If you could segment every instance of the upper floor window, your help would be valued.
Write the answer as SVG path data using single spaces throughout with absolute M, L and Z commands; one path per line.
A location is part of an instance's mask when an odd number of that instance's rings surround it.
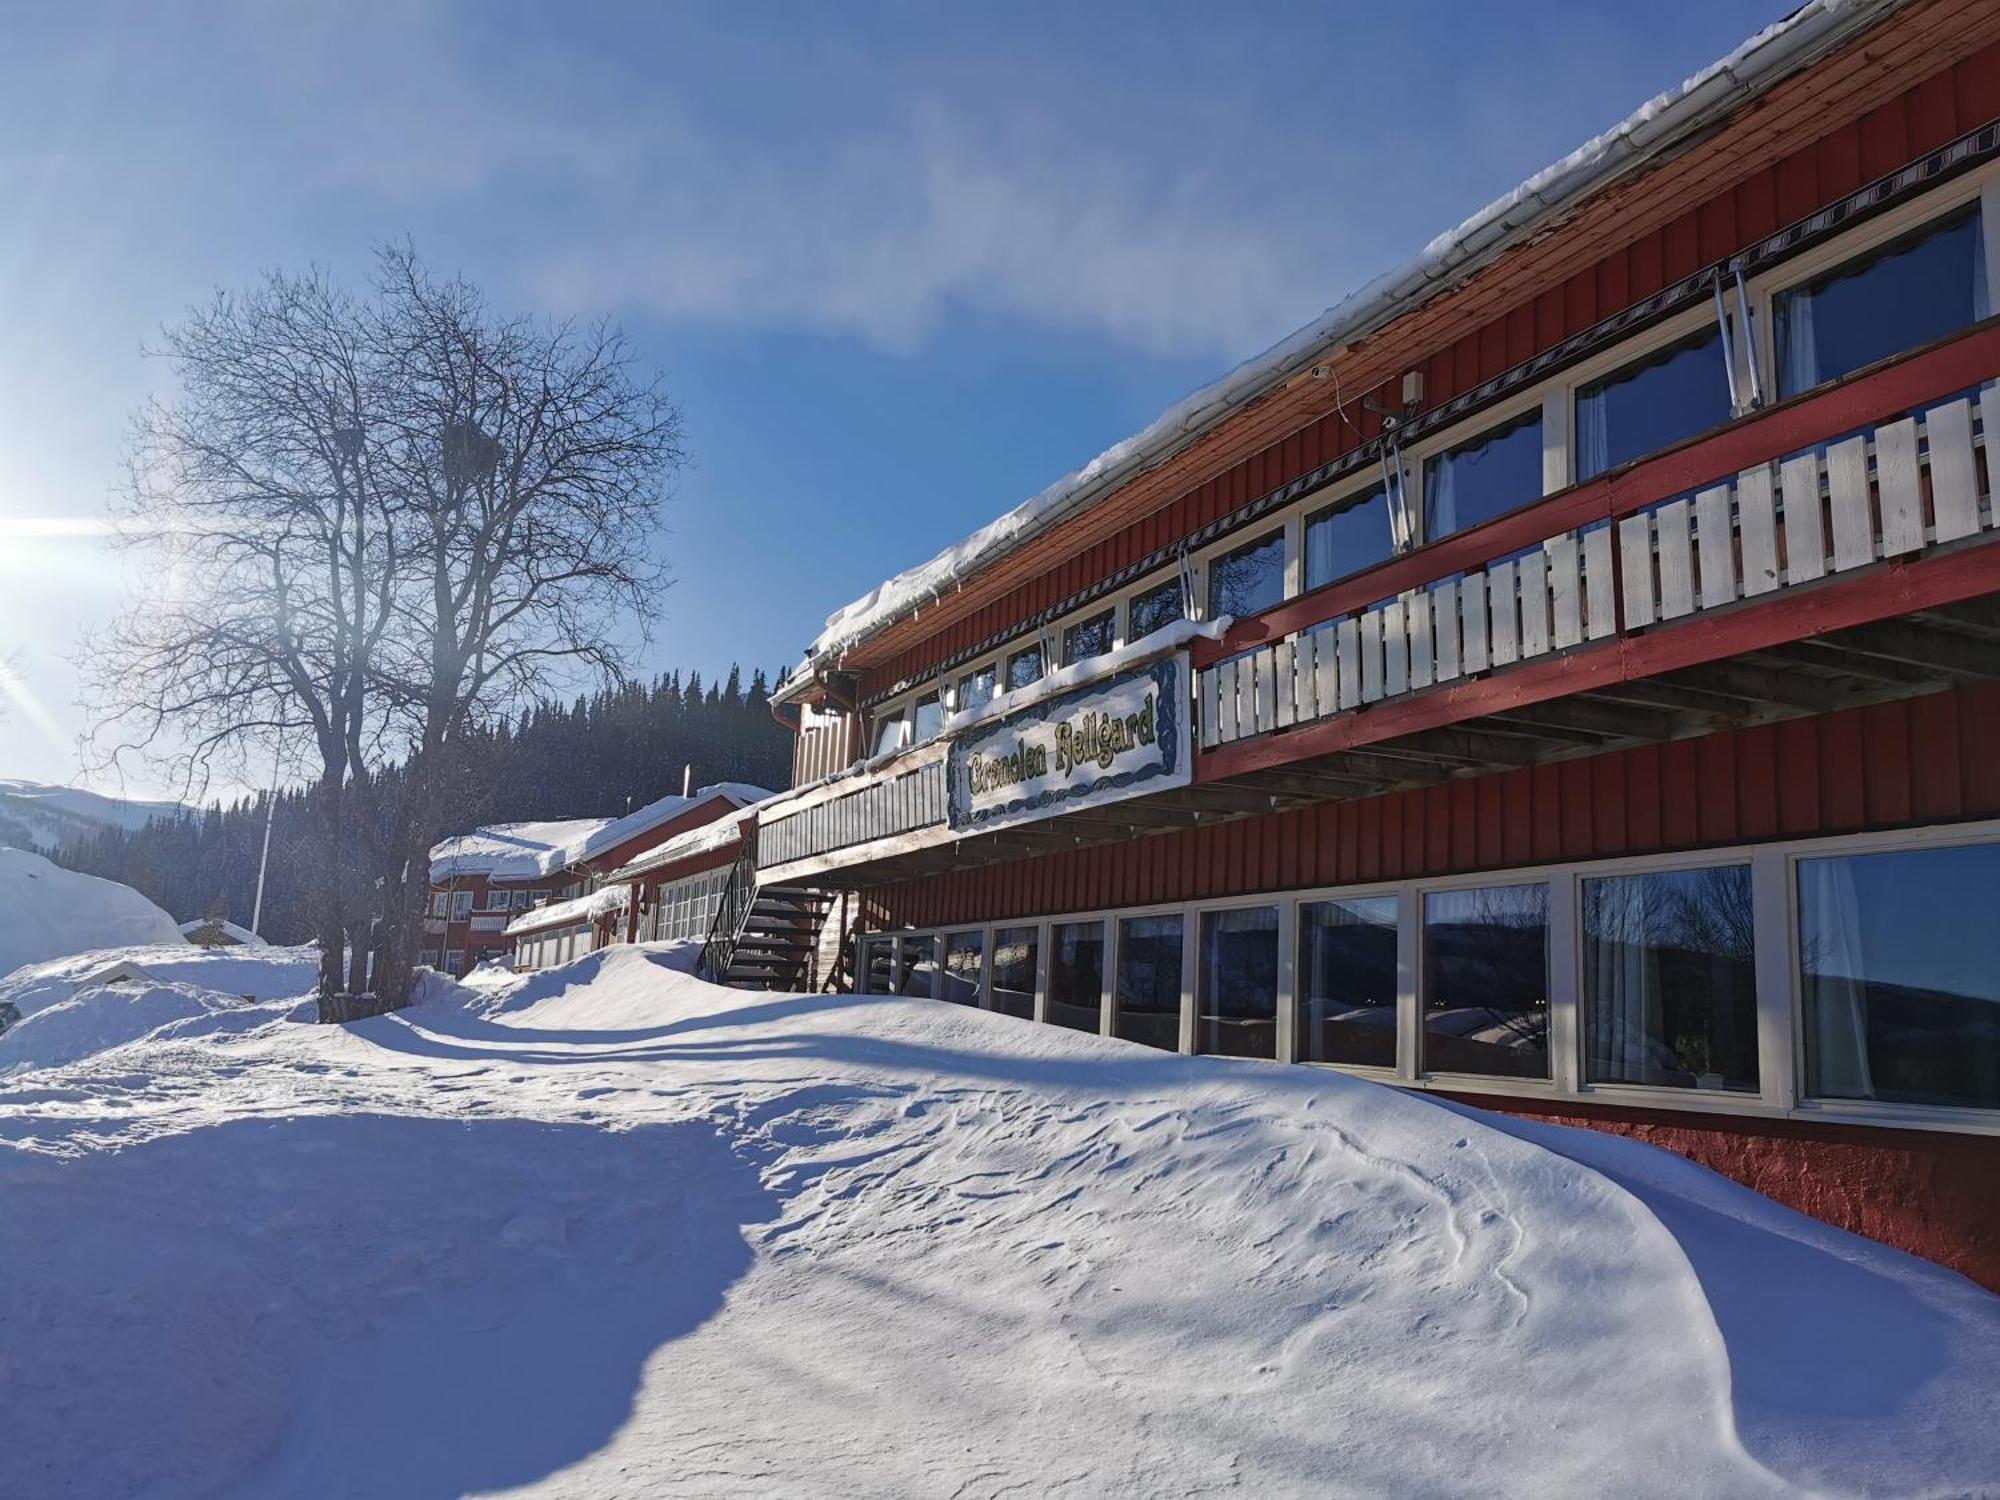
M 1304 589 L 1315 589 L 1389 559 L 1394 553 L 1386 491 L 1379 484 L 1357 498 L 1311 515 L 1305 522 L 1304 541 L 1305 556 Z
M 1040 679 L 1045 671 L 1042 647 L 1037 643 L 1014 653 L 1008 658 L 1006 679 L 1009 690 L 1025 687 Z
M 1801 285 L 1779 292 L 1773 301 L 1779 396 L 1789 397 L 1960 329 L 1991 314 L 1990 291 L 1986 284 L 1982 222 L 1976 206 L 1853 259 Z
M 1726 422 L 1732 417 L 1720 326 L 1714 324 L 1577 389 L 1575 407 L 1576 477 L 1579 482 Z
M 1277 531 L 1213 559 L 1208 565 L 1208 618 L 1212 620 L 1227 616 L 1238 618 L 1255 615 L 1280 603 L 1284 597 L 1285 552 L 1284 532 Z
M 934 693 L 917 701 L 914 707 L 914 743 L 921 743 L 936 737 L 942 728 L 943 718 L 943 709 L 940 696 Z
M 1128 608 L 1128 639 L 1136 640 L 1185 618 L 1185 601 L 1183 588 L 1179 578 L 1174 578 L 1131 597 Z
M 905 717 L 900 710 L 882 715 L 876 722 L 873 754 L 879 756 L 900 748 L 903 744 L 906 725 Z
M 1535 407 L 1497 428 L 1427 459 L 1424 466 L 1425 540 L 1434 541 L 1520 507 L 1540 497 L 1543 489 L 1543 439 L 1540 407 Z
M 1112 651 L 1115 640 L 1115 611 L 1107 610 L 1102 613 L 1067 627 L 1063 637 L 1063 662 L 1066 666 L 1085 659 Z
M 994 697 L 996 686 L 996 669 L 991 664 L 962 676 L 959 681 L 957 697 L 957 709 L 962 712 L 982 707 Z

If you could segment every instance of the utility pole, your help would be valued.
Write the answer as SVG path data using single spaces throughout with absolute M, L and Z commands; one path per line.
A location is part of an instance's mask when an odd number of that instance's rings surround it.
M 268 795 L 266 824 L 263 834 L 250 929 L 253 936 L 260 935 L 261 909 L 263 900 L 277 793 L 280 774 L 280 761 L 274 756 L 274 769 L 271 787 Z

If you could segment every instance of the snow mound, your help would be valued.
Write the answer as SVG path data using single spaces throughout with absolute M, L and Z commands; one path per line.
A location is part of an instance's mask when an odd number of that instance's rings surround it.
M 62 868 L 36 854 L 10 847 L 0 847 L 0 977 L 24 965 L 94 949 L 145 943 L 183 943 L 175 919 L 138 892 L 122 884 Z
M 257 1002 L 300 997 L 316 989 L 319 956 L 317 946 L 277 947 L 198 948 L 176 938 L 170 942 L 90 950 L 22 967 L 0 979 L 0 1002 L 12 1002 L 24 1016 L 72 998 L 78 990 L 109 971 L 128 966 L 144 980 L 214 990 L 239 1003 L 246 996 Z
M 497 987 L 432 983 L 411 1010 L 342 1027 L 265 1025 L 198 1036 L 189 1017 L 99 1058 L 0 1079 L 0 1377 L 8 1389 L 0 1494 L 965 1495 L 1763 1496 L 1980 1494 L 2000 1475 L 2000 1300 L 1940 1269 L 1825 1227 L 1649 1146 L 1465 1110 L 1315 1069 L 1180 1057 L 926 1000 L 724 992 L 676 968 L 683 952 L 619 947 Z
M 72 997 L 33 1012 L 0 1034 L 0 1074 L 19 1069 L 60 1067 L 136 1041 L 175 1023 L 205 1021 L 217 1015 L 253 1014 L 257 1025 L 276 1018 L 276 1013 L 213 990 L 183 983 L 149 984 L 113 983 L 84 988 Z

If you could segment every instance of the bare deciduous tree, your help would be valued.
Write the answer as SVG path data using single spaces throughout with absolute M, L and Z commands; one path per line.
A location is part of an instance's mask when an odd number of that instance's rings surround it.
M 536 696 L 587 678 L 617 678 L 645 638 L 667 580 L 652 553 L 662 502 L 682 459 L 678 413 L 655 380 L 643 377 L 617 329 L 496 316 L 473 286 L 431 275 L 407 246 L 383 249 L 371 297 L 349 298 L 320 273 L 269 276 L 247 295 L 219 297 L 165 337 L 178 392 L 139 415 L 123 512 L 125 537 L 152 565 L 127 609 L 83 658 L 97 708 L 97 743 L 106 760 L 139 752 L 194 791 L 219 773 L 245 780 L 282 752 L 313 746 L 323 992 L 372 986 L 391 999 L 407 994 L 441 795 L 463 736 Z

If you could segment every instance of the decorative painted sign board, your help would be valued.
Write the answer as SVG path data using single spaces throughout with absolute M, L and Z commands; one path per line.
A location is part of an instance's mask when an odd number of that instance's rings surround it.
M 1183 651 L 1036 704 L 959 736 L 950 744 L 948 818 L 952 829 L 983 831 L 1056 816 L 1078 807 L 1099 805 L 1187 785 L 1191 776 L 1188 655 Z

